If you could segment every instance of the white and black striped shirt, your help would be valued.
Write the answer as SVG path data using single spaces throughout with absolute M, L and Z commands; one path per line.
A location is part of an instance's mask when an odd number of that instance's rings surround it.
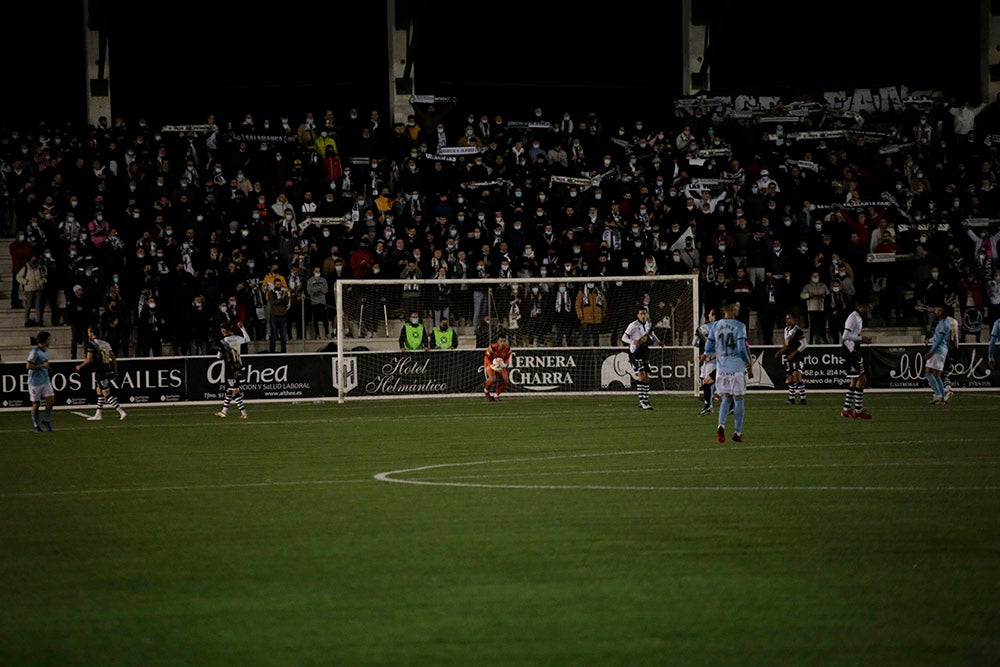
M 649 342 L 659 343 L 660 341 L 654 332 L 652 323 L 648 320 L 644 322 L 637 319 L 630 324 L 622 336 L 621 340 L 629 346 L 630 352 L 635 353 L 637 349 L 643 346 L 648 346 Z

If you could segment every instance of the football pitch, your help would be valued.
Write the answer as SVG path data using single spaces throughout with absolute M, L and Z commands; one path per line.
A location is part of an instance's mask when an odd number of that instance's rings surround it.
M 216 419 L 214 406 L 131 407 L 124 423 L 108 408 L 103 422 L 87 421 L 67 408 L 56 410 L 53 433 L 33 433 L 27 410 L 0 414 L 0 665 L 996 665 L 1000 659 L 1000 394 L 962 391 L 946 406 L 930 406 L 927 393 L 866 392 L 865 403 L 874 420 L 841 419 L 842 394 L 811 394 L 807 406 L 785 406 L 781 394 L 751 394 L 742 443 L 715 442 L 716 415 L 700 417 L 694 398 L 653 394 L 654 411 L 639 411 L 635 396 L 507 396 L 498 404 L 475 397 L 313 404 L 249 404 L 250 420 Z

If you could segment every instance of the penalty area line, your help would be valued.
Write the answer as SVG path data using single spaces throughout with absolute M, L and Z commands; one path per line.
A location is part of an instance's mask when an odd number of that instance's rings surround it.
M 270 481 L 241 483 L 137 487 L 131 488 L 127 487 L 45 491 L 0 493 L 0 498 L 8 499 L 21 498 L 119 494 L 182 491 L 207 491 L 258 488 L 298 487 L 366 483 L 370 481 L 368 478 L 347 480 L 313 480 L 278 482 Z
M 522 484 L 448 481 L 422 479 L 401 479 L 395 476 L 443 469 L 511 463 L 527 463 L 565 459 L 605 456 L 615 456 L 660 453 L 656 450 L 628 451 L 500 459 L 437 464 L 377 473 L 373 478 L 378 481 L 412 485 L 469 488 L 561 490 L 660 491 L 732 491 L 736 492 L 771 491 L 896 491 L 923 492 L 946 491 L 1000 491 L 1000 486 L 899 486 L 861 485 L 806 485 L 800 486 L 778 485 L 707 486 L 655 485 Z M 792 449 L 855 446 L 862 443 L 837 443 L 802 445 L 774 445 L 767 448 L 780 449 Z M 673 452 L 695 451 L 691 449 L 680 449 Z M 671 450 L 659 450 L 664 454 Z
M 828 485 L 814 486 L 692 486 L 574 485 L 491 484 L 480 483 L 438 482 L 419 480 L 406 480 L 382 477 L 381 481 L 415 485 L 494 489 L 551 490 L 642 491 L 694 492 L 702 491 L 711 492 L 752 492 L 771 491 L 784 492 L 807 491 L 908 492 L 966 491 L 994 492 L 1000 490 L 1000 486 L 974 486 L 964 487 L 958 486 L 926 487 L 910 486 L 902 487 L 880 486 L 832 486 Z

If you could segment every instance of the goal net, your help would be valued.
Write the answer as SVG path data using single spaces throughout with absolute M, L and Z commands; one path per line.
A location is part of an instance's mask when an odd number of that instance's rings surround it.
M 513 350 L 507 393 L 534 392 L 590 393 L 634 391 L 635 379 L 621 336 L 642 305 L 648 309 L 655 333 L 664 345 L 650 347 L 650 389 L 655 392 L 695 392 L 698 385 L 697 351 L 692 344 L 698 320 L 697 276 L 690 275 L 534 278 L 340 280 L 335 283 L 337 344 L 333 381 L 340 400 L 411 395 L 455 395 L 481 393 L 484 380 L 482 361 L 485 348 L 500 335 L 506 336 Z M 452 334 L 443 330 L 444 320 Z

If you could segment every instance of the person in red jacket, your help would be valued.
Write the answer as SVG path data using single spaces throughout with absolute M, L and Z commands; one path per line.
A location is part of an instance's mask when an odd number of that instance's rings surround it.
M 857 232 L 860 240 L 866 245 L 870 244 L 872 232 L 886 216 L 886 210 L 876 213 L 870 207 L 866 210 L 857 212 L 856 215 L 847 209 L 836 206 L 835 211 L 845 223 L 848 227 L 850 231 Z
M 375 258 L 370 248 L 370 243 L 368 237 L 364 235 L 359 242 L 359 246 L 350 255 L 349 260 L 349 264 L 351 275 L 354 279 L 366 279 L 371 277 L 373 267 L 375 263 Z
M 343 176 L 342 163 L 333 145 L 327 145 L 321 161 L 321 166 L 324 182 L 327 184 L 333 182 L 338 184 Z

